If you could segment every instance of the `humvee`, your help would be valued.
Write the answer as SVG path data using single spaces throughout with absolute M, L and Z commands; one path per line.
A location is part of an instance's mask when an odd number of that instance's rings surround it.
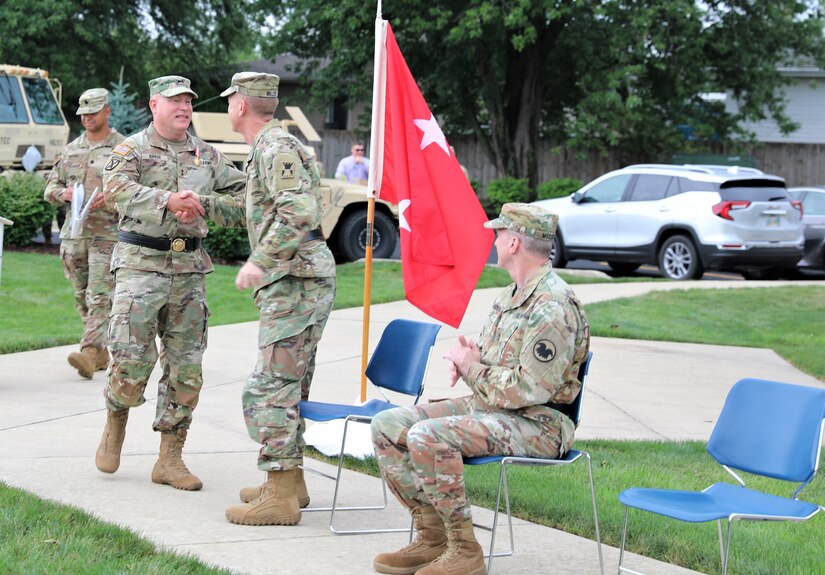
M 332 251 L 340 262 L 353 261 L 365 257 L 367 232 L 367 186 L 326 178 L 321 178 L 321 190 L 324 202 L 324 212 L 322 218 L 322 230 Z M 232 131 L 228 113 L 192 112 L 192 129 L 197 136 L 214 146 L 242 169 L 249 151 L 249 145 L 245 143 L 241 135 Z M 375 207 L 375 216 L 373 236 L 373 257 L 378 258 L 389 258 L 394 252 L 399 240 L 397 208 L 392 204 L 377 199 Z M 300 132 L 301 138 L 314 155 L 313 143 L 322 141 L 299 107 L 286 106 L 285 110 L 291 119 L 281 120 L 284 130 L 296 129 Z
M 35 169 L 39 171 L 51 169 L 54 159 L 67 144 L 69 135 L 69 126 L 60 107 L 62 88 L 57 80 L 52 80 L 57 86 L 56 91 L 48 77 L 48 72 L 42 69 L 0 64 L 0 171 L 10 171 L 23 169 L 23 157 L 32 145 L 37 151 L 41 159 Z

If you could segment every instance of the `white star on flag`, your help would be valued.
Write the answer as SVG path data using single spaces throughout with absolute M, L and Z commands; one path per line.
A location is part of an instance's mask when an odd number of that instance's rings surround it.
M 439 145 L 449 157 L 450 153 L 444 134 L 431 112 L 431 116 L 429 120 L 419 119 L 413 119 L 414 123 L 423 133 L 420 148 L 422 151 L 430 144 L 435 143 Z
M 411 200 L 407 199 L 404 199 L 398 202 L 399 216 L 399 228 L 405 229 L 409 232 L 411 232 L 411 228 L 408 221 L 404 215 L 406 210 L 411 205 Z

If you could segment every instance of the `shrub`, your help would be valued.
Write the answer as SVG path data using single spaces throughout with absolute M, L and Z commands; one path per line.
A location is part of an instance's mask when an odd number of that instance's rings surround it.
M 208 221 L 209 232 L 204 241 L 204 246 L 211 257 L 229 261 L 244 260 L 250 255 L 250 249 L 248 235 L 246 229 L 232 228 L 224 228 Z
M 531 191 L 529 187 L 527 179 L 520 179 L 509 177 L 495 179 L 490 181 L 487 187 L 486 194 L 489 201 L 489 206 L 496 215 L 500 211 L 502 204 L 513 202 L 526 202 L 530 201 Z
M 51 222 L 55 215 L 56 208 L 42 199 L 46 184 L 45 180 L 39 175 L 20 172 L 15 174 L 10 178 L 0 177 L 0 215 L 14 222 L 14 226 L 6 227 L 4 231 L 4 243 L 15 246 L 22 247 L 31 245 L 36 234 L 45 225 Z
M 537 196 L 538 200 L 565 197 L 575 192 L 583 186 L 583 181 L 571 178 L 557 178 L 541 183 L 537 188 Z

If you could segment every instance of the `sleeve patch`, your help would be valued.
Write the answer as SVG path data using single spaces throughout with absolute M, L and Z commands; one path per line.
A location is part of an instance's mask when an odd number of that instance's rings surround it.
M 113 154 L 117 154 L 121 156 L 125 156 L 132 152 L 133 148 L 125 144 L 121 143 L 114 148 L 112 152 Z
M 120 158 L 111 157 L 109 161 L 106 165 L 104 169 L 107 171 L 110 171 L 117 167 L 120 164 L 121 160 Z
M 533 349 L 533 356 L 539 361 L 545 363 L 553 361 L 556 355 L 556 349 L 554 344 L 549 340 L 545 339 L 541 339 L 534 344 Z
M 295 173 L 296 167 L 294 161 L 280 161 L 280 179 L 285 180 L 295 179 Z

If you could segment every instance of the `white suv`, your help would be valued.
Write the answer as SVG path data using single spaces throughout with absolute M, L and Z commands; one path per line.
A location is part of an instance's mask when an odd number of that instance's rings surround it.
M 782 179 L 751 168 L 704 165 L 665 165 L 645 164 L 631 166 L 605 174 L 569 197 L 538 201 L 534 203 L 559 215 L 559 226 L 554 242 L 552 261 L 555 268 L 563 267 L 568 260 L 581 259 L 606 261 L 616 273 L 630 273 L 643 264 L 657 264 L 665 278 L 677 280 L 700 278 L 706 269 L 743 271 L 749 278 L 769 269 L 793 268 L 803 253 L 802 206 L 790 196 Z

